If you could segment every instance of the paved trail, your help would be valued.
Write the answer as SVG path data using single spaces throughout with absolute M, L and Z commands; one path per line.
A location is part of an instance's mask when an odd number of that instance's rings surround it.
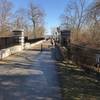
M 5 62 L 3 63 L 1 63 L 0 66 L 0 100 L 61 100 L 60 90 L 58 80 L 56 69 L 56 65 L 55 64 L 56 62 L 52 59 L 51 55 L 51 51 L 45 51 L 41 52 L 37 50 L 38 51 L 34 51 L 31 49 L 32 50 L 27 50 L 9 57 L 3 61 Z

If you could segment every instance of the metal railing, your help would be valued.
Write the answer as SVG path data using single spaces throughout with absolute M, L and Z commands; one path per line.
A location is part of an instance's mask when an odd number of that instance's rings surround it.
M 19 43 L 19 42 L 18 38 L 10 37 L 0 37 L 0 49 L 4 49 L 12 46 L 20 44 Z

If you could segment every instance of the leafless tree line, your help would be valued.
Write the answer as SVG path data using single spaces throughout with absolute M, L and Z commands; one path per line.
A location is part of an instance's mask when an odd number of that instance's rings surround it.
M 72 34 L 71 41 L 75 43 L 75 42 L 78 43 L 85 43 L 87 44 L 96 46 L 97 44 L 100 48 L 100 0 L 69 0 L 68 4 L 66 6 L 64 13 L 61 17 L 61 21 L 64 25 L 65 23 L 67 27 L 71 29 Z
M 44 25 L 44 17 L 45 15 L 43 10 L 39 6 L 34 4 L 34 2 L 30 1 L 30 2 L 27 8 L 19 8 L 15 11 L 13 10 L 14 8 L 14 6 L 12 2 L 8 0 L 0 0 L 0 36 L 7 36 L 11 35 L 11 31 L 15 29 L 24 29 L 26 35 L 28 35 L 32 38 L 33 37 L 35 38 L 42 37 L 45 30 Z

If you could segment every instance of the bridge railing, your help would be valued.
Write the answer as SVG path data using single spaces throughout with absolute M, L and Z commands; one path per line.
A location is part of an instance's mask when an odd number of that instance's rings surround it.
M 98 49 L 90 48 L 88 47 L 75 44 L 70 44 L 69 48 L 68 46 L 67 49 L 67 56 L 66 57 L 71 60 L 72 60 L 72 62 L 76 64 L 81 66 L 82 67 L 87 69 L 98 70 L 98 67 L 100 70 L 100 58 L 97 63 L 97 57 L 96 59 L 97 56 L 95 55 L 100 54 L 100 50 Z M 99 63 L 99 66 L 96 65 Z
M 4 49 L 15 45 L 19 44 L 19 43 L 18 39 L 16 39 L 13 37 L 0 37 L 0 49 Z

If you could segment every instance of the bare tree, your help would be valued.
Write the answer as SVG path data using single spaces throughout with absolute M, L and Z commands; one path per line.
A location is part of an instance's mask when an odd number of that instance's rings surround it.
M 99 43 L 100 45 L 100 1 L 98 0 L 97 0 L 93 2 L 89 8 L 89 10 L 87 16 L 87 22 L 89 30 L 91 34 L 91 42 L 95 44 L 95 43 L 98 44 Z
M 79 33 L 80 33 L 85 21 L 86 17 L 87 3 L 89 1 L 85 0 L 69 0 L 69 1 L 66 7 L 64 14 L 62 16 L 63 21 L 64 19 L 64 23 L 66 23 L 70 28 L 74 34 L 74 38 L 77 42 L 79 39 Z
M 38 26 L 37 28 L 36 26 L 35 32 L 39 34 L 36 34 L 36 38 L 43 38 L 45 30 L 44 26 Z
M 24 29 L 25 36 L 28 36 L 30 30 L 29 29 L 30 26 L 29 21 L 27 14 L 27 9 L 23 8 L 20 8 L 15 12 L 13 22 L 13 27 L 12 25 L 13 29 Z
M 36 35 L 35 29 L 39 24 L 43 24 L 44 19 L 43 21 L 44 14 L 42 10 L 43 9 L 41 9 L 31 1 L 29 5 L 28 13 L 30 21 L 32 22 L 33 26 L 33 31 L 34 37 L 35 39 Z
M 0 0 L 0 34 L 6 35 L 6 33 L 7 35 L 9 30 L 10 24 L 10 19 L 12 14 L 11 9 L 12 11 L 12 6 L 13 6 L 12 2 L 11 2 L 8 0 Z
M 26 10 L 24 8 L 20 8 L 15 12 L 14 17 L 14 28 L 18 28 L 23 29 L 25 24 L 26 24 Z

